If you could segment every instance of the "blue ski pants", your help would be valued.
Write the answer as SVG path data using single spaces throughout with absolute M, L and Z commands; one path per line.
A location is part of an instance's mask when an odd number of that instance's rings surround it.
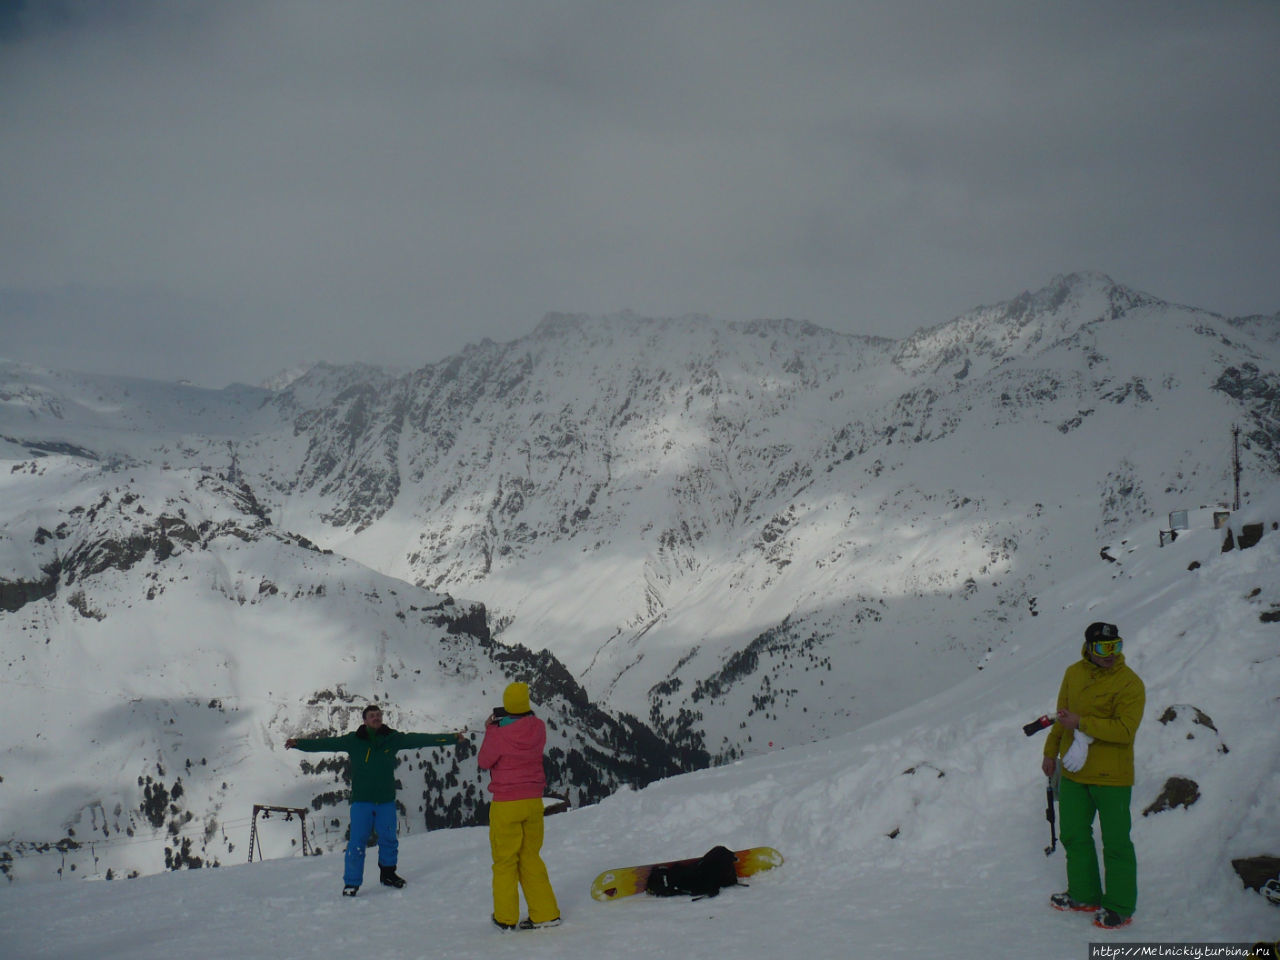
M 377 803 L 360 801 L 351 803 L 349 838 L 345 855 L 344 884 L 350 886 L 360 886 L 363 880 L 366 849 L 372 831 L 376 829 L 378 842 L 378 858 L 380 866 L 395 867 L 398 862 L 397 817 L 395 802 Z

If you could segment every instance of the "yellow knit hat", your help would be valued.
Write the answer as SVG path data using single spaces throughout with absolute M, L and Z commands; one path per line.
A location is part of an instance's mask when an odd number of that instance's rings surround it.
M 528 684 L 521 682 L 515 682 L 508 685 L 503 694 L 503 706 L 509 715 L 515 715 L 529 713 L 531 709 L 530 705 Z

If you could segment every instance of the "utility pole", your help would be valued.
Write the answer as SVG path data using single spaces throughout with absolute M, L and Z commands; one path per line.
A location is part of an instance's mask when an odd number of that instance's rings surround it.
M 1233 425 L 1233 461 L 1234 492 L 1233 511 L 1240 511 L 1240 479 L 1242 471 L 1239 454 L 1239 441 L 1240 429 L 1238 425 Z

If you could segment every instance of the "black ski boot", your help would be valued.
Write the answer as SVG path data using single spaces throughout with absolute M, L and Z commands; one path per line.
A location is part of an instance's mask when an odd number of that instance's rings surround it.
M 562 922 L 561 917 L 557 917 L 548 921 L 534 922 L 529 918 L 525 918 L 519 921 L 518 925 L 518 929 L 523 930 L 533 930 L 551 928 L 560 926 Z
M 1094 926 L 1104 929 L 1118 929 L 1129 925 L 1132 921 L 1132 916 L 1123 916 L 1108 908 L 1101 908 L 1095 915 Z
M 381 874 L 380 879 L 381 884 L 396 888 L 402 888 L 406 885 L 406 881 L 395 873 L 395 866 L 388 866 L 380 865 L 380 870 Z
M 1054 893 L 1049 899 L 1050 904 L 1054 909 L 1062 911 L 1096 912 L 1100 907 L 1096 904 L 1089 904 L 1077 901 L 1071 898 L 1067 892 Z
M 358 885 L 347 885 L 343 887 L 342 896 L 347 897 L 355 897 L 358 895 L 359 887 Z

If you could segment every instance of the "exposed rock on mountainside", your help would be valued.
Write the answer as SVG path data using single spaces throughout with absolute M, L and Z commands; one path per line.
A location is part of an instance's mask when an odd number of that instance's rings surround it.
M 1075 274 L 896 341 L 839 334 L 802 322 L 549 315 L 530 335 L 502 345 L 487 340 L 409 373 L 317 363 L 276 392 L 239 386 L 222 391 L 49 372 L 0 362 L 0 605 L 7 666 L 35 692 L 84 663 L 126 680 L 102 703 L 85 697 L 71 723 L 112 732 L 111 760 L 132 785 L 114 802 L 77 782 L 59 800 L 62 822 L 77 823 L 99 807 L 141 810 L 148 775 L 172 797 L 174 783 L 153 770 L 208 760 L 184 779 L 180 807 L 202 821 L 263 798 L 238 795 L 230 771 L 252 762 L 262 784 L 272 747 L 300 730 L 345 729 L 365 699 L 396 701 L 402 729 L 472 724 L 510 676 L 527 677 L 554 714 L 553 774 L 576 800 L 592 799 L 627 782 L 855 728 L 950 685 L 1010 651 L 1039 624 L 1044 590 L 1096 564 L 1128 577 L 1121 533 L 1177 510 L 1221 503 L 1232 491 L 1230 429 L 1240 424 L 1243 490 L 1276 484 L 1280 463 L 1280 317 L 1226 318 L 1131 291 L 1098 274 Z M 416 756 L 405 816 L 436 824 L 473 816 L 483 795 L 463 778 L 467 757 Z M 335 767 L 277 770 L 285 799 L 328 806 L 342 792 Z M 178 750 L 161 733 L 204 717 L 210 701 L 232 752 Z M 152 730 L 141 749 L 116 743 L 134 723 Z M 206 840 L 175 856 L 214 857 Z
M 594 694 L 689 733 L 709 732 L 712 751 L 734 753 L 760 724 L 760 689 L 695 704 L 691 691 L 711 689 L 754 640 L 783 625 L 829 650 L 833 686 L 794 727 L 767 731 L 783 741 L 874 717 L 889 705 L 858 690 L 870 685 L 858 647 L 894 636 L 944 636 L 942 654 L 899 664 L 936 675 L 938 684 L 976 662 L 1030 610 L 1040 580 L 1104 549 L 1115 530 L 1171 507 L 1214 500 L 1226 493 L 1224 446 L 1232 421 L 1248 420 L 1245 456 L 1258 477 L 1277 473 L 1275 387 L 1261 371 L 1275 368 L 1276 339 L 1266 320 L 1235 321 L 1165 303 L 1094 274 L 1079 274 L 923 331 L 900 343 L 841 335 L 792 320 L 719 325 L 699 316 L 677 320 L 549 315 L 531 336 L 506 344 L 485 342 L 374 391 L 328 393 L 303 377 L 278 405 L 311 410 L 293 422 L 311 452 L 292 482 L 315 503 L 297 522 L 309 535 L 420 585 L 480 594 L 498 617 L 502 640 L 553 649 Z M 781 647 L 754 665 L 776 690 L 792 670 Z M 260 471 L 257 486 L 279 485 L 275 466 Z M 956 624 L 955 599 L 979 602 Z M 318 458 L 316 449 L 360 452 Z
M 60 712 L 35 728 L 41 761 L 13 749 L 0 756 L 0 801 L 15 834 L 7 839 L 7 874 L 75 867 L 85 856 L 115 875 L 218 864 L 237 854 L 224 826 L 241 820 L 252 804 L 289 798 L 319 813 L 319 848 L 340 848 L 345 820 L 345 758 L 279 765 L 278 747 L 287 736 L 354 730 L 364 704 L 379 699 L 404 720 L 447 729 L 476 723 L 509 680 L 525 679 L 551 731 L 547 767 L 552 791 L 577 805 L 709 762 L 704 751 L 675 749 L 634 717 L 604 712 L 550 653 L 494 643 L 482 604 L 464 603 L 383 577 L 275 527 L 247 487 L 203 472 L 139 470 L 97 475 L 101 485 L 92 491 L 73 485 L 10 520 L 6 538 L 32 529 L 30 562 L 45 572 L 39 581 L 6 575 L 0 582 L 6 613 L 4 660 L 11 704 L 28 704 L 26 716 L 44 716 L 35 705 L 56 697 Z M 477 739 L 454 750 L 419 751 L 401 764 L 401 809 L 408 829 L 483 822 L 486 795 L 471 765 Z M 52 820 L 5 794 L 43 788 L 53 790 Z

